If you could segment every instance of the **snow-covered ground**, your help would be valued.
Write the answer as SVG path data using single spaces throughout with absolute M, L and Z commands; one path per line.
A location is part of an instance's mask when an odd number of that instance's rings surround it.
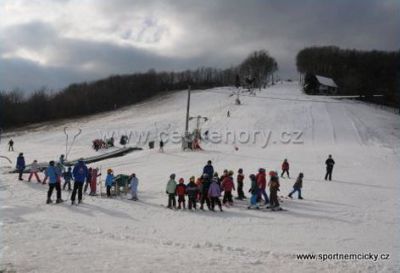
M 111 199 L 85 196 L 83 206 L 71 206 L 69 202 L 58 205 L 45 205 L 47 187 L 36 183 L 18 182 L 15 174 L 7 174 L 11 166 L 1 158 L 0 212 L 1 216 L 1 272 L 120 272 L 399 272 L 399 163 L 400 127 L 398 115 L 355 101 L 340 101 L 324 97 L 310 97 L 302 94 L 296 83 L 283 83 L 261 91 L 255 97 L 241 96 L 241 106 L 234 105 L 235 96 L 229 96 L 233 89 L 219 88 L 192 93 L 191 115 L 209 116 L 209 121 L 202 125 L 203 129 L 239 132 L 262 131 L 255 143 L 237 143 L 238 150 L 230 143 L 215 143 L 203 144 L 204 152 L 182 152 L 179 144 L 166 143 L 165 154 L 144 146 L 144 150 L 90 165 L 103 169 L 113 168 L 116 173 L 136 173 L 139 178 L 139 203 L 121 198 Z M 249 189 L 248 175 L 263 167 L 269 170 L 279 170 L 283 158 L 289 159 L 293 178 L 301 171 L 305 174 L 303 193 L 305 200 L 283 200 L 284 212 L 246 210 L 246 202 L 237 203 L 223 212 L 179 211 L 169 210 L 160 205 L 166 203 L 165 185 L 171 172 L 186 180 L 192 175 L 200 176 L 202 168 L 208 159 L 212 160 L 216 170 L 243 168 L 246 175 L 245 192 Z M 14 163 L 18 152 L 24 152 L 27 163 L 55 159 L 65 151 L 64 125 L 72 135 L 77 128 L 82 128 L 82 132 L 69 154 L 70 159 L 97 154 L 91 148 L 91 140 L 107 132 L 149 131 L 153 137 L 156 131 L 183 131 L 187 97 L 184 91 L 120 110 L 72 121 L 59 122 L 27 131 L 7 132 L 15 141 L 16 152 L 7 152 L 7 137 L 3 135 L 0 154 L 10 157 Z M 390 254 L 390 259 L 350 261 L 298 260 L 296 254 L 324 254 Z M 332 154 L 336 162 L 332 182 L 326 182 L 323 178 L 325 169 L 324 162 L 328 154 Z M 281 179 L 281 195 L 287 196 L 295 179 Z M 304 143 L 294 143 L 297 132 L 303 133 L 298 140 Z M 265 136 L 271 136 L 265 149 Z M 69 192 L 63 191 L 63 198 L 67 199 Z M 231 118 L 225 117 L 229 109 Z

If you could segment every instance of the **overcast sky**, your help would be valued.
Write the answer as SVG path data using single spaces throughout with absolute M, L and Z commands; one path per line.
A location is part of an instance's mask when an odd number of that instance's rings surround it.
M 400 49 L 400 0 L 394 0 L 235 0 L 95 0 L 0 0 L 0 89 L 22 88 L 27 91 L 44 86 L 53 89 L 62 88 L 73 82 L 89 81 L 113 74 L 126 74 L 150 69 L 163 70 L 193 69 L 202 66 L 225 68 L 240 63 L 252 50 L 265 49 L 278 61 L 280 77 L 292 77 L 296 75 L 295 58 L 298 51 L 305 47 L 315 45 L 335 45 L 345 48 L 395 50 Z

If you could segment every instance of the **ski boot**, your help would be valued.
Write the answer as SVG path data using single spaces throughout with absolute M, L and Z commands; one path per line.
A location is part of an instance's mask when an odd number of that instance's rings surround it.
M 304 198 L 300 196 L 298 199 L 303 200 Z
M 57 199 L 56 202 L 57 204 L 60 203 L 64 202 L 64 199 L 63 201 L 60 197 L 60 199 Z
M 71 205 L 75 205 L 75 201 L 71 201 Z
M 51 199 L 47 199 L 46 204 L 51 204 L 52 202 L 52 200 Z

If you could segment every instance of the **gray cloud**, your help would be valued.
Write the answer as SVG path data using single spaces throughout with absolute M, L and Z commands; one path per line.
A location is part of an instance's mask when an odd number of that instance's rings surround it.
M 379 0 L 329 1 L 303 0 L 263 1 L 259 0 L 241 1 L 224 0 L 214 1 L 175 0 L 165 1 L 138 1 L 118 0 L 116 1 L 98 1 L 88 6 L 88 12 L 81 11 L 82 20 L 71 21 L 68 16 L 61 13 L 51 21 L 38 17 L 31 20 L 0 25 L 0 67 L 1 75 L 0 88 L 20 87 L 27 90 L 43 86 L 54 88 L 60 88 L 72 82 L 90 80 L 114 74 L 123 74 L 147 70 L 153 68 L 160 70 L 179 70 L 204 66 L 227 67 L 238 64 L 250 51 L 265 48 L 277 59 L 282 77 L 290 77 L 296 75 L 295 58 L 298 51 L 307 46 L 316 45 L 335 45 L 346 48 L 392 50 L 398 50 L 400 43 L 397 27 L 400 23 L 400 3 L 395 0 Z M 57 4 L 71 11 L 80 11 L 81 7 L 72 1 L 61 1 Z

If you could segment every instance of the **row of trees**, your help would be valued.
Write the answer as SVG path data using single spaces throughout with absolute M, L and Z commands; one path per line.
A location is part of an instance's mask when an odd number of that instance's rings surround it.
M 189 84 L 194 89 L 202 89 L 220 86 L 234 85 L 238 74 L 242 78 L 249 76 L 256 77 L 261 80 L 267 78 L 268 74 L 277 68 L 276 63 L 266 51 L 260 51 L 249 55 L 241 65 L 224 70 L 206 67 L 179 72 L 158 72 L 151 70 L 145 73 L 139 73 L 128 75 L 117 75 L 89 83 L 72 84 L 59 92 L 52 94 L 44 89 L 38 90 L 28 97 L 24 97 L 21 92 L 16 91 L 10 92 L 0 92 L 0 120 L 2 129 L 51 120 L 76 117 L 107 111 L 139 102 L 156 95 L 175 90 L 186 89 Z
M 393 52 L 377 51 L 344 50 L 333 46 L 325 47 L 311 47 L 303 49 L 297 54 L 296 61 L 298 71 L 303 74 L 310 74 L 319 75 L 332 78 L 338 84 L 338 94 L 370 96 L 374 94 L 384 94 L 387 102 L 399 101 L 400 57 L 400 51 Z

